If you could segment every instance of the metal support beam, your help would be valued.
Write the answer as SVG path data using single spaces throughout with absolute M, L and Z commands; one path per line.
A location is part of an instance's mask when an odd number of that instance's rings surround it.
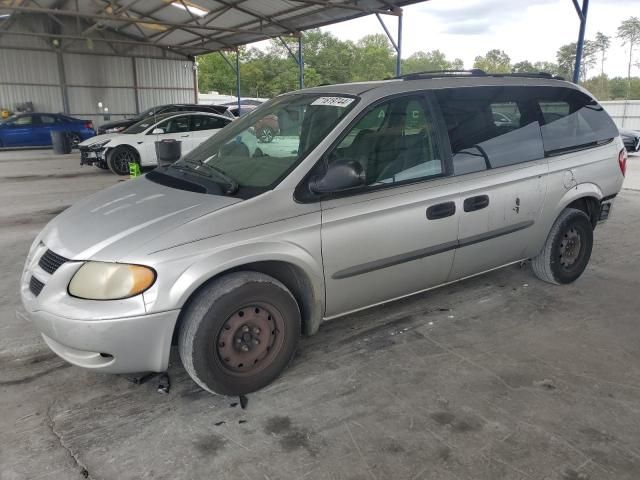
M 137 58 L 133 57 L 131 58 L 132 64 L 133 82 L 134 90 L 134 94 L 136 109 L 136 113 L 140 113 L 140 106 L 138 86 L 138 79 L 137 70 L 136 59 Z
M 221 50 L 218 52 L 225 61 L 234 72 L 236 75 L 236 91 L 238 111 L 238 115 L 240 115 L 241 111 L 240 85 L 240 69 L 239 54 L 239 50 L 236 50 L 236 58 L 235 67 L 224 54 Z
M 397 46 L 397 51 L 396 72 L 396 76 L 401 76 L 401 68 L 402 46 L 402 27 L 403 19 L 402 10 L 400 10 L 400 14 L 398 16 L 398 23 Z
M 378 20 L 397 54 L 396 65 L 396 76 L 401 76 L 401 66 L 402 44 L 402 9 L 399 8 L 394 10 L 393 14 L 397 16 L 398 20 L 397 41 L 394 39 L 386 25 L 382 19 L 379 13 L 375 13 Z
M 299 75 L 299 83 L 300 89 L 304 89 L 304 60 L 303 53 L 302 34 L 300 34 L 298 38 L 298 53 L 299 59 L 298 57 Z
M 238 116 L 242 115 L 241 114 L 241 100 L 240 87 L 241 89 L 240 82 L 240 67 L 239 54 L 239 50 L 236 50 L 236 88 L 237 98 L 238 112 Z
M 64 67 L 63 52 L 58 49 L 56 52 L 57 57 L 57 61 L 60 83 L 61 92 L 63 107 L 63 112 L 67 114 L 70 112 L 69 99 L 67 86 L 66 79 L 66 75 Z
M 580 80 L 580 73 L 583 51 L 588 9 L 589 4 L 589 0 L 582 0 L 582 7 L 580 8 L 577 0 L 573 0 L 574 5 L 578 14 L 580 21 L 579 37 L 577 43 L 576 54 L 573 77 L 573 82 L 577 84 Z
M 190 23 L 187 25 L 177 22 L 172 22 L 141 17 L 141 18 L 127 16 L 115 15 L 92 14 L 68 10 L 61 10 L 33 7 L 7 5 L 1 7 L 5 10 L 10 10 L 18 12 L 59 16 L 77 17 L 100 21 L 121 22 L 129 24 L 143 24 L 156 26 L 158 25 L 162 26 L 183 28 L 187 27 L 191 29 L 218 32 L 252 34 L 263 36 L 267 36 L 262 31 L 236 28 L 228 28 L 205 25 L 197 25 Z M 127 13 L 128 9 L 123 13 Z
M 299 88 L 302 89 L 304 88 L 304 62 L 303 57 L 302 38 L 302 34 L 298 34 L 298 51 L 297 56 L 293 51 L 287 43 L 281 37 L 277 37 L 288 53 L 291 57 L 295 61 L 299 68 Z

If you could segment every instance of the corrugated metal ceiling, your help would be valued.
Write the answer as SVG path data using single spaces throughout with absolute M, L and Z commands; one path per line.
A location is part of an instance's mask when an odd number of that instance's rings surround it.
M 219 50 L 234 49 L 239 46 L 277 36 L 295 35 L 302 31 L 375 13 L 394 13 L 399 8 L 425 0 L 99 0 L 71 2 L 61 2 L 57 0 L 16 0 L 10 1 L 0 0 L 0 14 L 12 14 L 2 20 L 7 23 L 14 15 L 34 16 L 45 15 L 50 18 L 75 18 L 75 22 L 58 22 L 65 26 L 50 34 L 65 35 L 104 41 L 104 30 L 116 32 L 134 44 L 139 42 L 191 56 Z M 69 25 L 76 25 L 70 32 Z

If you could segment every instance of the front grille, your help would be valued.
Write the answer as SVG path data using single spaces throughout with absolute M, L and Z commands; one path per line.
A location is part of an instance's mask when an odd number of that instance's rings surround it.
M 36 277 L 32 276 L 29 283 L 29 289 L 34 296 L 38 296 L 41 292 L 44 286 L 44 283 L 43 283 L 36 278 Z
M 45 271 L 50 274 L 52 274 L 64 263 L 68 261 L 68 259 L 57 254 L 50 250 L 47 250 L 44 254 L 39 261 L 39 266 Z

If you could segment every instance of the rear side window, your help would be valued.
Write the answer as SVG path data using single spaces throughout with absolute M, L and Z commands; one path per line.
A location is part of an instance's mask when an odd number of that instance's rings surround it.
M 581 92 L 572 89 L 562 88 L 543 88 L 539 95 L 539 106 L 545 124 L 541 128 L 545 151 L 551 155 L 562 152 L 584 148 L 607 142 L 617 136 L 617 128 L 608 115 L 597 102 Z
M 216 129 L 220 129 L 227 125 L 230 122 L 221 118 L 203 115 L 192 115 L 192 123 L 191 130 L 194 131 L 207 130 Z
M 435 94 L 447 128 L 453 156 L 453 169 L 455 175 L 459 175 L 541 159 L 544 155 L 538 112 L 535 106 L 535 96 L 529 88 L 519 87 L 468 87 L 466 88 L 436 90 Z

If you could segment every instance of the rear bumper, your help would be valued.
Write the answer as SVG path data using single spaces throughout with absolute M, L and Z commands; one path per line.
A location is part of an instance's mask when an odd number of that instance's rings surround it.
M 614 195 L 603 198 L 600 204 L 600 210 L 598 218 L 598 223 L 602 223 L 609 219 L 611 215 L 613 207 L 613 201 L 616 196 Z
M 69 363 L 85 368 L 108 373 L 160 372 L 167 369 L 173 331 L 180 310 L 164 312 L 133 317 L 104 320 L 75 320 L 55 315 L 43 311 L 27 312 L 27 318 L 32 321 L 51 350 Z

